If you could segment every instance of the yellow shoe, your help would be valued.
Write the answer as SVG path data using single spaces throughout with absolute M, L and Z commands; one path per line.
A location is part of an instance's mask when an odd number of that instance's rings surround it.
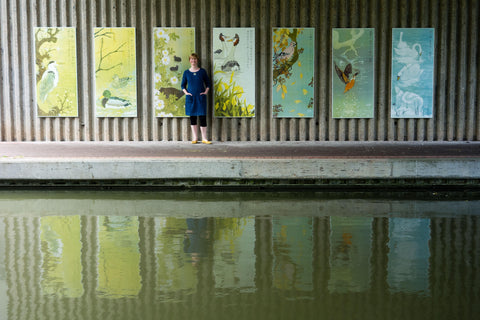
M 194 140 L 190 143 L 194 144 L 197 144 L 197 140 Z
M 207 140 L 202 140 L 202 143 L 205 144 L 212 144 L 212 142 Z

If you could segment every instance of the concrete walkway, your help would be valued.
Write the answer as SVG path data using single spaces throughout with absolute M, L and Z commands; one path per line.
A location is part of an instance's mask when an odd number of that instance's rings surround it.
M 260 184 L 268 185 L 273 183 L 321 185 L 328 184 L 350 184 L 354 181 L 369 184 L 394 184 L 406 182 L 423 185 L 435 182 L 442 184 L 449 183 L 475 186 L 480 180 L 480 142 L 263 142 L 217 142 L 212 145 L 193 145 L 187 142 L 0 142 L 0 185 L 5 186 L 55 184 L 65 185 L 74 184 L 79 181 L 83 183 L 105 185 L 132 183 L 132 181 L 157 185 L 201 185 L 210 184 L 218 186 Z

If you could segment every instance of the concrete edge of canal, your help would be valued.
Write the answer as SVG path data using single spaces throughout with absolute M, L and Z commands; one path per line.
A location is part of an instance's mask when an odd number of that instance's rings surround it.
M 480 157 L 470 158 L 436 158 L 394 159 L 390 158 L 370 159 L 242 159 L 220 158 L 186 158 L 152 159 L 140 158 L 118 159 L 4 159 L 0 160 L 0 188 L 34 188 L 38 187 L 87 188 L 207 188 L 280 188 L 284 187 L 331 188 L 359 187 L 384 188 L 402 188 L 409 187 L 422 188 L 441 187 L 479 189 L 480 185 Z

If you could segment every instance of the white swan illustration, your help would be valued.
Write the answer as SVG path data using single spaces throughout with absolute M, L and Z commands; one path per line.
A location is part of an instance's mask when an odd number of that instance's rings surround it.
M 407 64 L 410 63 L 420 62 L 420 58 L 423 52 L 420 44 L 418 43 L 413 44 L 410 48 L 407 43 L 403 41 L 403 32 L 400 32 L 400 38 L 396 48 L 394 48 L 395 55 L 395 59 L 401 63 Z
M 421 69 L 420 64 L 416 63 L 414 64 L 408 64 L 403 67 L 397 74 L 397 82 L 396 84 L 401 87 L 407 87 L 415 84 L 420 81 L 420 77 L 423 73 L 425 71 Z
M 423 116 L 423 106 L 424 102 L 422 97 L 415 93 L 401 90 L 398 86 L 395 87 L 396 97 L 396 103 L 395 112 L 397 116 L 408 117 L 419 117 Z

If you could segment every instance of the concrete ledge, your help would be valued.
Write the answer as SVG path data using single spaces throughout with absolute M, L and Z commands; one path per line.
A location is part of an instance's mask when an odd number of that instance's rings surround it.
M 480 158 L 433 159 L 282 159 L 212 159 L 208 158 L 194 159 L 148 159 L 142 158 L 125 160 L 119 159 L 80 159 L 58 160 L 48 159 L 24 160 L 20 159 L 0 161 L 0 180 L 95 180 L 150 179 L 279 179 L 285 180 L 294 179 L 422 179 L 440 178 L 445 179 L 480 179 Z
M 212 146 L 200 146 L 187 143 L 149 143 L 133 142 L 111 143 L 69 142 L 49 143 L 0 143 L 0 187 L 33 186 L 129 186 L 194 186 L 305 185 L 384 185 L 463 185 L 480 188 L 480 143 L 396 143 L 374 142 L 364 143 L 217 143 Z

